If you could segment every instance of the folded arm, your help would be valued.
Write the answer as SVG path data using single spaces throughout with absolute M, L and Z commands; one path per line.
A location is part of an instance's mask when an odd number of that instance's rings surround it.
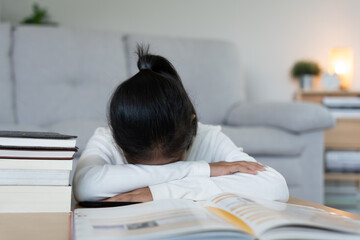
M 288 188 L 285 180 L 283 176 L 271 167 L 266 167 L 266 171 L 257 171 L 257 175 L 245 169 L 239 169 L 235 171 L 230 170 L 235 166 L 245 164 L 250 170 L 254 167 L 250 164 L 257 164 L 256 160 L 252 157 L 245 153 L 239 148 L 225 135 L 219 131 L 214 137 L 213 147 L 214 151 L 212 161 L 210 164 L 211 168 L 211 172 L 213 172 L 213 166 L 222 160 L 227 162 L 229 171 L 221 174 L 211 174 L 215 177 L 188 177 L 170 182 L 149 186 L 154 200 L 158 199 L 173 198 L 184 198 L 198 200 L 206 200 L 218 193 L 229 192 L 249 196 L 254 196 L 271 200 L 287 201 L 289 196 Z M 240 161 L 247 161 L 245 162 L 238 162 Z M 226 170 L 226 166 L 223 168 Z
M 74 192 L 75 196 L 78 201 L 100 200 L 106 198 L 111 197 L 120 193 L 128 192 L 136 189 L 171 181 L 193 176 L 209 177 L 210 173 L 209 165 L 205 161 L 193 162 L 180 162 L 164 165 L 153 166 L 145 165 L 122 164 L 116 165 L 109 164 L 100 157 L 95 155 L 87 156 L 86 161 L 79 161 L 74 178 Z
M 222 192 L 232 192 L 247 195 L 252 195 L 269 199 L 286 201 L 288 197 L 288 190 L 284 178 L 277 172 L 271 168 L 252 176 L 256 160 L 245 153 L 234 145 L 231 140 L 220 131 L 211 136 L 211 142 L 205 146 L 194 146 L 194 150 L 203 148 L 202 155 L 197 152 L 196 159 L 205 161 L 185 161 L 162 165 L 148 165 L 118 164 L 114 163 L 119 156 L 113 153 L 116 149 L 108 148 L 108 144 L 104 144 L 95 137 L 90 141 L 77 166 L 73 182 L 75 198 L 79 201 L 100 200 L 138 189 L 145 189 L 149 192 L 149 185 L 153 199 L 170 198 L 186 198 L 200 200 L 204 200 L 215 194 Z M 252 162 L 250 166 L 244 162 L 236 163 L 238 161 L 245 161 Z
M 112 165 L 107 163 L 98 156 L 88 156 L 87 160 L 79 163 L 74 178 L 74 190 L 75 196 L 78 201 L 92 200 L 94 201 L 99 200 L 113 196 L 117 194 L 131 191 L 135 189 L 141 188 L 161 183 L 167 182 L 192 176 L 199 176 L 208 177 L 210 173 L 209 165 L 205 162 L 180 162 L 164 165 L 155 166 L 126 164 Z
M 252 196 L 265 199 L 287 202 L 289 195 L 287 185 L 282 175 L 275 171 L 274 169 L 267 167 L 266 171 L 260 171 L 255 175 L 240 172 L 229 175 L 214 177 L 187 177 L 182 179 L 150 186 L 132 191 L 128 193 L 118 195 L 107 200 L 110 201 L 137 201 L 144 202 L 153 200 L 168 199 L 179 199 L 179 198 L 195 200 L 206 200 L 217 194 L 227 192 L 235 193 L 244 196 Z
M 283 176 L 273 169 L 269 167 L 267 167 L 266 171 L 260 171 L 255 175 L 244 173 L 237 173 L 229 175 L 208 178 L 204 177 L 187 177 L 183 179 L 161 184 L 149 186 L 154 200 L 172 198 L 181 198 L 197 200 L 206 200 L 213 196 L 213 195 L 225 192 L 229 192 L 247 196 L 253 196 L 270 200 L 287 201 L 289 196 L 287 184 Z
M 193 176 L 197 176 L 210 177 L 210 172 L 209 164 L 204 161 L 194 162 L 180 162 L 164 165 L 141 165 L 127 164 L 124 157 L 114 143 L 111 134 L 107 128 L 98 128 L 93 136 L 89 141 L 86 148 L 78 162 L 74 176 L 73 183 L 73 187 L 75 198 L 79 201 L 96 201 L 111 197 L 118 194 L 149 186 Z

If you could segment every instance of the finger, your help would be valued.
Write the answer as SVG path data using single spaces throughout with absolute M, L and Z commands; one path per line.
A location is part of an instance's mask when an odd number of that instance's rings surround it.
M 266 167 L 262 164 L 257 162 L 247 161 L 235 161 L 233 162 L 229 162 L 229 163 L 242 164 L 246 164 L 262 167 Z
M 114 198 L 108 198 L 103 200 L 101 201 L 103 202 L 114 201 Z
M 241 165 L 245 166 L 254 170 L 262 171 L 266 170 L 264 166 L 256 162 L 242 162 Z
M 251 163 L 250 166 L 251 168 L 257 170 L 261 171 L 265 171 L 266 170 L 265 166 L 262 165 L 258 163 Z
M 108 201 L 112 202 L 121 201 L 128 201 L 128 196 L 130 195 L 126 194 L 121 194 L 117 195 L 113 197 L 108 198 L 101 201 Z
M 257 173 L 257 171 L 249 168 L 245 166 L 238 166 L 234 172 L 232 173 L 237 172 L 247 173 L 249 174 L 256 175 Z

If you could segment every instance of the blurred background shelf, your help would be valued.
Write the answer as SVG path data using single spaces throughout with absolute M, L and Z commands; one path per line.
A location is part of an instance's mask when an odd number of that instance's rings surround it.
M 325 131 L 325 148 L 328 150 L 351 150 L 360 151 L 360 118 L 338 118 L 336 123 L 336 127 Z
M 305 90 L 307 91 L 301 90 L 297 90 L 295 98 L 297 101 L 301 101 L 314 102 L 322 104 L 323 102 L 323 98 L 326 97 L 332 96 L 337 97 L 360 97 L 360 91 L 351 91 L 339 90 L 335 91 L 315 90 Z
M 344 181 L 348 180 L 352 181 L 356 181 L 360 182 L 360 173 L 326 173 L 325 176 L 325 180 L 344 180 Z
M 324 131 L 324 163 L 324 183 L 325 205 L 332 207 L 338 208 L 355 213 L 360 213 L 360 121 L 359 117 L 360 109 L 357 105 L 360 100 L 360 91 L 328 91 L 308 90 L 310 91 L 298 90 L 295 97 L 296 101 L 312 102 L 325 105 L 324 99 L 332 101 L 339 99 L 339 103 L 337 107 L 327 106 L 336 120 L 336 127 Z M 351 102 L 356 105 L 347 104 L 347 98 Z

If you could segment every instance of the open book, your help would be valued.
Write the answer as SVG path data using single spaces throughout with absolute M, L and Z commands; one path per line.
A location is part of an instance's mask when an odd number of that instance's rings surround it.
M 204 203 L 197 203 L 187 200 L 163 200 L 122 207 L 100 208 L 94 209 L 84 208 L 75 210 L 74 217 L 74 230 L 75 240 L 106 239 L 328 239 L 360 239 L 360 221 L 355 220 L 328 212 L 323 210 L 310 207 L 238 196 L 234 194 L 221 194 Z

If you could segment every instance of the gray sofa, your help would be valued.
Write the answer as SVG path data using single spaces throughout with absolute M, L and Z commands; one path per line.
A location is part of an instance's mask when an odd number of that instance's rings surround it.
M 79 135 L 78 144 L 81 153 L 87 141 L 97 127 L 106 125 L 106 109 L 108 100 L 114 88 L 137 71 L 135 63 L 136 59 L 135 50 L 136 43 L 149 43 L 153 53 L 164 55 L 173 63 L 183 80 L 184 84 L 195 104 L 201 122 L 209 124 L 218 124 L 223 126 L 223 130 L 238 145 L 261 162 L 275 168 L 284 175 L 289 186 L 291 195 L 319 203 L 323 202 L 323 129 L 333 126 L 334 121 L 326 109 L 318 105 L 299 103 L 249 103 L 246 99 L 245 82 L 243 78 L 236 48 L 232 43 L 210 40 L 180 39 L 176 38 L 144 36 L 112 32 L 90 31 L 58 27 L 12 26 L 2 23 L 0 29 L 0 129 L 31 130 L 47 130 Z

